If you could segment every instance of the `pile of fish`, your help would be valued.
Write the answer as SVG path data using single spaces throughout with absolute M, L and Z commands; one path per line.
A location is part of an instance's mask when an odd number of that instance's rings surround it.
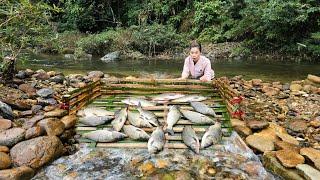
M 88 132 L 83 134 L 82 137 L 98 142 L 115 142 L 127 138 L 134 140 L 144 141 L 148 141 L 147 147 L 150 153 L 156 153 L 164 149 L 166 141 L 166 132 L 169 136 L 174 134 L 174 127 L 180 119 L 182 117 L 183 117 L 190 121 L 194 125 L 210 125 L 200 140 L 194 129 L 193 129 L 191 125 L 184 125 L 181 136 L 183 143 L 196 153 L 200 153 L 200 150 L 220 142 L 222 135 L 221 124 L 210 117 L 216 117 L 216 113 L 209 106 L 202 102 L 207 99 L 206 97 L 197 95 L 186 95 L 175 93 L 164 93 L 151 98 L 153 100 L 147 100 L 144 98 L 132 97 L 122 100 L 122 101 L 126 106 L 115 112 L 113 112 L 93 107 L 89 107 L 78 112 L 79 119 L 79 123 L 88 126 L 96 126 L 109 123 L 112 125 L 112 129 L 105 129 Z M 164 123 L 160 123 L 156 115 L 152 111 L 146 110 L 146 107 L 155 107 L 160 103 L 165 103 L 169 104 L 172 103 L 183 103 L 188 104 L 192 107 L 194 111 L 188 110 L 177 105 L 171 105 L 167 114 L 167 117 Z M 150 136 L 144 129 L 149 129 L 153 130 Z M 134 106 L 134 111 L 132 107 L 129 111 L 129 106 Z

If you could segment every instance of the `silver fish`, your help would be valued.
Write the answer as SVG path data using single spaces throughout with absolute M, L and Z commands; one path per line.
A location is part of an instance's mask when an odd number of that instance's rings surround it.
M 93 115 L 98 116 L 113 116 L 114 114 L 114 112 L 108 111 L 100 108 L 94 107 L 87 107 L 89 108 L 85 108 L 83 111 L 84 115 L 87 116 Z
M 200 149 L 200 145 L 199 140 L 195 132 L 191 126 L 186 126 L 183 128 L 182 135 L 182 139 L 184 143 L 196 153 L 199 154 Z
M 186 110 L 181 109 L 180 111 L 185 118 L 186 118 L 193 123 L 198 124 L 214 124 L 215 122 L 214 120 L 207 116 L 197 112 Z
M 152 100 L 155 101 L 167 101 L 179 98 L 186 96 L 185 95 L 177 93 L 164 93 L 153 97 Z
M 138 98 L 131 97 L 126 99 L 125 99 L 120 102 L 122 102 L 126 104 L 131 105 L 138 106 L 139 103 L 141 103 L 141 106 L 144 107 L 156 106 L 156 103 L 145 100 L 146 99 Z
M 172 100 L 172 102 L 186 102 L 199 101 L 203 101 L 207 99 L 207 97 L 196 95 L 186 95 L 186 96 L 176 99 Z
M 174 105 L 172 106 L 171 106 L 167 115 L 167 127 L 166 131 L 172 135 L 174 134 L 173 127 L 178 121 L 181 117 L 181 113 L 179 111 L 178 107 Z
M 134 126 L 130 125 L 124 125 L 123 128 L 124 133 L 130 137 L 131 139 L 138 140 L 148 140 L 150 137 L 150 135 L 149 135 L 143 130 Z
M 222 136 L 221 124 L 218 122 L 211 126 L 210 126 L 203 136 L 201 142 L 201 148 L 206 148 L 214 144 L 216 144 L 221 140 Z
M 141 104 L 138 104 L 138 106 L 137 110 L 138 110 L 140 114 L 140 118 L 141 118 L 146 121 L 147 121 L 153 126 L 159 126 L 159 121 L 158 121 L 156 116 L 153 112 L 146 110 L 142 109 Z
M 150 122 L 143 119 L 140 117 L 140 113 L 136 112 L 134 112 L 128 111 L 128 119 L 131 125 L 132 124 L 133 126 L 140 127 L 140 128 L 147 127 L 149 128 L 154 127 L 149 123 Z
M 151 135 L 151 136 L 148 141 L 148 151 L 151 153 L 156 153 L 162 150 L 164 146 L 165 142 L 165 136 L 164 132 L 161 127 L 157 127 L 156 130 L 154 130 L 152 134 Z
M 190 104 L 195 110 L 196 111 L 203 114 L 208 115 L 212 115 L 210 116 L 216 117 L 216 114 L 212 108 L 211 108 L 207 105 L 201 102 L 190 102 Z
M 99 116 L 92 115 L 88 116 L 80 117 L 79 120 L 80 123 L 90 126 L 96 126 L 104 124 L 110 122 L 113 118 L 113 116 Z
M 127 137 L 127 135 L 116 131 L 102 130 L 98 130 L 94 131 L 86 133 L 83 134 L 82 137 L 90 139 L 97 142 L 112 142 L 123 139 L 123 138 Z
M 127 118 L 127 113 L 128 107 L 126 106 L 127 107 L 123 108 L 119 111 L 115 112 L 115 118 L 111 123 L 113 127 L 114 130 L 116 131 L 120 131 L 122 128 Z

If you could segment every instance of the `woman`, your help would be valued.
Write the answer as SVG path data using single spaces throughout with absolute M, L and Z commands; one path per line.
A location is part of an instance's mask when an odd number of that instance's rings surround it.
M 192 80 L 193 79 L 200 79 L 200 81 L 210 81 L 213 77 L 214 79 L 214 72 L 211 68 L 211 63 L 209 59 L 204 56 L 201 55 L 201 44 L 196 42 L 197 41 L 193 41 L 190 46 L 190 54 L 185 60 L 182 74 L 180 79 L 186 79 L 191 75 Z

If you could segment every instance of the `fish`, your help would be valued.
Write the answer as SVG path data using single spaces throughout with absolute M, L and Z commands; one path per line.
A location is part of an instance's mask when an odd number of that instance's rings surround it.
M 122 103 L 129 105 L 138 106 L 139 104 L 140 102 L 141 104 L 141 106 L 144 107 L 156 106 L 156 103 L 155 102 L 151 102 L 147 100 L 140 98 L 131 97 L 126 99 L 125 99 L 120 102 L 124 102 Z
M 115 131 L 103 130 L 96 130 L 94 131 L 93 131 L 86 133 L 83 134 L 82 137 L 93 140 L 93 141 L 98 142 L 114 142 L 118 140 L 124 139 L 127 135 L 123 133 Z
M 213 125 L 210 126 L 205 133 L 202 138 L 201 143 L 201 148 L 206 148 L 214 144 L 216 144 L 221 140 L 222 136 L 221 124 L 218 122 Z
M 94 107 L 89 107 L 84 109 L 83 110 L 83 114 L 86 116 L 94 115 L 97 116 L 114 116 L 114 112 L 105 110 L 100 108 Z
M 172 100 L 172 102 L 181 102 L 179 103 L 183 102 L 187 102 L 198 101 L 203 101 L 207 99 L 207 97 L 196 95 L 185 95 L 187 96 L 183 96 L 183 97 Z
M 79 120 L 80 123 L 90 126 L 96 126 L 104 124 L 109 122 L 115 117 L 111 116 L 100 116 L 90 115 L 88 116 L 80 117 Z
M 116 112 L 115 113 L 115 117 L 113 121 L 111 123 L 113 127 L 114 130 L 116 131 L 120 131 L 122 128 L 127 118 L 127 116 L 128 106 L 125 107 Z
M 140 114 L 140 118 L 141 118 L 146 121 L 147 121 L 153 126 L 158 126 L 160 125 L 158 120 L 156 116 L 153 112 L 146 110 L 142 109 L 141 105 L 139 102 L 137 109 L 138 110 Z
M 177 93 L 164 93 L 153 97 L 152 100 L 155 101 L 168 101 L 179 98 L 184 97 L 185 95 Z
M 134 126 L 130 125 L 124 125 L 123 128 L 124 133 L 130 137 L 131 139 L 138 140 L 148 140 L 150 137 L 150 135 L 148 134 L 143 130 Z
M 152 133 L 148 141 L 148 151 L 153 154 L 157 153 L 163 149 L 165 142 L 165 135 L 163 130 L 162 127 L 157 127 Z
M 197 154 L 199 154 L 200 150 L 200 143 L 198 138 L 195 132 L 191 126 L 186 126 L 183 128 L 182 135 L 182 139 L 184 143 L 185 144 L 193 151 Z
M 185 110 L 181 109 L 180 111 L 185 118 L 186 118 L 193 123 L 198 124 L 214 124 L 215 122 L 214 120 L 207 116 L 200 113 L 188 110 Z
M 152 128 L 153 126 L 148 122 L 150 121 L 145 121 L 147 120 L 141 118 L 140 115 L 140 113 L 136 112 L 134 112 L 128 111 L 128 120 L 130 123 L 131 124 L 134 126 L 142 128 L 144 127 L 148 128 Z
M 212 108 L 211 108 L 207 105 L 201 102 L 190 102 L 190 104 L 193 108 L 196 111 L 205 115 L 210 115 L 214 117 L 216 117 L 216 114 Z
M 181 114 L 177 106 L 173 105 L 174 106 L 171 106 L 167 115 L 167 127 L 166 131 L 172 135 L 174 135 L 173 127 L 178 121 L 181 118 Z

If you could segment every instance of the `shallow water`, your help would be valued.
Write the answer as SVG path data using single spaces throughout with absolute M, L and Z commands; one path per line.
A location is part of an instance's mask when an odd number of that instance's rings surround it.
M 35 69 L 53 70 L 65 73 L 65 74 L 76 73 L 84 74 L 89 71 L 95 70 L 99 70 L 112 75 L 119 76 L 134 76 L 141 77 L 170 78 L 179 77 L 183 66 L 183 59 L 161 60 L 137 60 L 127 59 L 106 63 L 102 62 L 98 58 L 94 58 L 91 60 L 75 60 L 67 59 L 62 56 L 50 55 L 39 55 L 35 56 L 29 56 L 26 60 L 18 62 L 18 67 L 22 69 L 28 68 Z M 246 79 L 258 78 L 267 81 L 274 81 L 289 82 L 293 80 L 298 80 L 305 79 L 308 74 L 312 74 L 320 76 L 320 63 L 307 61 L 297 61 L 293 62 L 285 59 L 281 61 L 262 59 L 257 60 L 243 59 L 236 60 L 232 59 L 212 60 L 212 66 L 216 73 L 216 77 L 225 76 L 232 77 L 238 75 L 242 75 Z
M 106 149 L 99 148 L 93 149 L 85 146 L 81 147 L 79 151 L 73 155 L 59 158 L 51 164 L 40 170 L 33 179 L 48 179 L 52 180 L 59 179 L 134 179 L 201 179 L 224 179 L 228 178 L 235 179 L 274 179 L 272 175 L 267 172 L 263 167 L 257 156 L 245 144 L 237 134 L 233 133 L 230 138 L 223 140 L 221 145 L 214 145 L 213 149 L 201 150 L 199 156 L 188 150 L 181 150 L 166 149 L 158 154 L 154 155 L 150 155 L 146 149 L 114 149 L 110 148 Z

